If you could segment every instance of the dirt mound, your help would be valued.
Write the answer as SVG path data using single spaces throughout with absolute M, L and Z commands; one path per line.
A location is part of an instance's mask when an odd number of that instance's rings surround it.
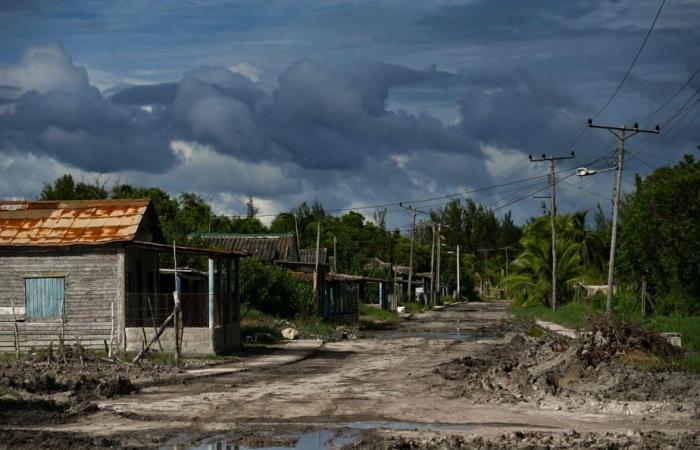
M 698 417 L 700 409 L 700 375 L 680 371 L 658 369 L 662 367 L 674 369 L 679 367 L 672 362 L 681 355 L 677 349 L 652 333 L 629 327 L 623 329 L 594 327 L 594 332 L 574 341 L 546 334 L 538 338 L 518 334 L 507 344 L 485 346 L 482 352 L 451 361 L 435 368 L 433 372 L 449 382 L 448 390 L 479 403 L 534 403 L 543 408 L 574 410 L 578 409 L 627 414 L 653 414 L 665 412 L 677 416 Z M 640 370 L 637 364 L 630 364 L 631 357 L 636 361 L 670 361 L 671 364 L 649 366 L 657 370 Z M 656 402 L 643 404 L 633 402 Z
M 468 450 L 521 449 L 664 449 L 672 448 L 677 449 L 694 449 L 700 447 L 700 432 L 674 434 L 672 435 L 654 431 L 650 432 L 632 431 L 623 434 L 615 433 L 579 433 L 575 431 L 559 434 L 550 434 L 539 432 L 517 432 L 496 436 L 441 436 L 428 439 L 399 437 L 365 439 L 347 448 L 357 449 L 390 450 Z
M 585 365 L 595 367 L 601 363 L 607 362 L 622 355 L 626 355 L 629 362 L 641 363 L 646 362 L 651 363 L 655 361 L 664 362 L 664 367 L 669 367 L 673 369 L 683 369 L 682 360 L 683 353 L 681 349 L 673 345 L 659 334 L 632 323 L 622 323 L 603 318 L 599 318 L 593 323 L 591 332 L 582 335 L 577 343 L 578 347 L 576 355 Z
M 82 449 L 125 448 L 119 441 L 102 437 L 93 437 L 72 433 L 50 432 L 44 432 L 17 430 L 0 430 L 0 448 L 25 449 L 50 448 L 55 449 Z

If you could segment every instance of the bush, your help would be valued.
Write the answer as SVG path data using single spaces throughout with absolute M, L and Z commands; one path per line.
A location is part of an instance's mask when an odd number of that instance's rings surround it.
M 315 304 L 311 284 L 296 279 L 283 268 L 275 266 L 265 265 L 251 258 L 246 258 L 241 263 L 240 277 L 241 283 L 241 302 L 266 314 L 288 318 L 292 318 L 297 316 L 308 317 L 313 315 L 315 311 Z

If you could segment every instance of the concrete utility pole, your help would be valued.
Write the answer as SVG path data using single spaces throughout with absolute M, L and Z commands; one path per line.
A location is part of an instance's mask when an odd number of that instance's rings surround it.
M 413 209 L 413 216 L 411 232 L 410 250 L 409 261 L 409 276 L 408 280 L 409 290 L 409 302 L 413 302 L 415 295 L 415 291 L 412 284 L 413 278 L 413 267 L 414 243 L 416 231 L 415 229 L 416 225 L 416 219 L 417 211 Z
M 531 154 L 529 158 L 531 162 L 545 161 L 549 161 L 550 165 L 550 174 L 549 178 L 550 190 L 550 217 L 551 227 L 552 271 L 552 309 L 556 311 L 557 303 L 557 275 L 556 228 L 556 181 L 555 168 L 557 160 L 571 159 L 575 158 L 575 153 L 572 151 L 570 156 L 562 157 L 547 157 L 544 153 L 540 159 L 533 159 Z
M 504 250 L 506 259 L 505 264 L 505 276 L 508 277 L 509 273 L 509 250 L 513 249 L 512 247 L 506 246 L 505 247 L 501 247 L 498 249 Z M 504 292 L 506 296 L 507 298 L 508 296 L 508 292 L 507 288 L 504 288 Z
M 618 127 L 599 125 L 594 125 L 591 118 L 587 123 L 589 128 L 596 128 L 605 129 L 611 132 L 618 140 L 618 148 L 616 154 L 616 176 L 614 197 L 613 204 L 613 211 L 611 237 L 611 245 L 609 261 L 608 282 L 608 288 L 606 306 L 606 315 L 610 316 L 612 312 L 614 263 L 616 248 L 617 227 L 621 189 L 621 184 L 624 156 L 624 147 L 625 139 L 640 133 L 648 133 L 659 134 L 661 128 L 657 125 L 653 130 L 640 129 L 636 122 L 631 129 L 624 126 Z M 627 132 L 632 132 L 628 136 Z
M 429 300 L 431 304 L 434 304 L 434 299 L 435 277 L 435 243 L 436 227 L 435 223 L 432 223 L 432 234 L 431 239 L 432 237 L 431 248 L 431 264 L 430 287 L 430 291 Z
M 488 253 L 495 249 L 486 248 L 488 249 L 479 249 L 478 252 L 483 253 L 485 258 L 484 261 L 484 282 L 483 287 L 484 285 L 484 291 L 485 289 L 488 294 Z
M 441 263 L 441 224 L 439 223 L 437 224 L 436 245 L 437 249 L 436 264 L 436 270 L 437 274 L 436 275 L 437 287 L 438 299 L 441 299 L 440 271 Z
M 333 264 L 333 270 L 336 274 L 337 272 L 337 239 L 335 235 L 333 237 L 333 255 L 334 259 Z
M 458 244 L 456 247 L 456 254 L 457 260 L 456 264 L 457 268 L 456 267 L 457 273 L 457 300 L 461 299 L 461 282 L 460 261 L 460 247 Z
M 419 213 L 424 214 L 430 216 L 429 212 L 419 210 L 411 206 L 404 206 L 403 203 L 399 203 L 399 207 L 405 208 L 413 212 L 413 217 L 411 233 L 410 249 L 409 262 L 409 278 L 408 282 L 409 286 L 409 301 L 413 301 L 415 297 L 415 292 L 412 285 L 413 277 L 413 263 L 414 245 L 416 230 L 416 214 Z M 432 285 L 432 271 L 433 257 L 431 254 L 431 287 Z M 434 234 L 434 223 L 433 225 L 433 236 Z

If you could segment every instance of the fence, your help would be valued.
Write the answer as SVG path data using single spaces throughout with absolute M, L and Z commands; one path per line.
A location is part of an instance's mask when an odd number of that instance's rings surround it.
M 174 298 L 172 293 L 127 293 L 126 298 L 125 313 L 126 327 L 147 327 L 160 326 L 173 311 L 174 307 Z M 186 293 L 180 295 L 180 301 L 184 327 L 209 327 L 208 293 Z M 169 326 L 173 326 L 172 321 Z

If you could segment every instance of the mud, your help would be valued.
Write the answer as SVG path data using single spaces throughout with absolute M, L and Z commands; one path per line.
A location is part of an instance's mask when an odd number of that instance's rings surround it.
M 280 364 L 251 364 L 246 372 L 228 372 L 182 382 L 138 383 L 143 388 L 128 395 L 101 391 L 89 381 L 77 388 L 75 374 L 96 375 L 79 364 L 65 373 L 56 365 L 29 373 L 27 389 L 19 398 L 26 400 L 42 399 L 58 402 L 35 406 L 36 416 L 0 428 L 0 443 L 15 432 L 26 441 L 10 441 L 10 447 L 41 448 L 42 436 L 55 448 L 109 447 L 194 448 L 221 442 L 252 447 L 298 444 L 304 433 L 350 432 L 358 439 L 352 448 L 641 448 L 691 448 L 698 445 L 698 377 L 684 372 L 638 370 L 634 364 L 650 361 L 643 339 L 630 347 L 632 340 L 619 335 L 621 346 L 607 352 L 599 345 L 619 336 L 590 335 L 589 340 L 573 341 L 546 335 L 535 338 L 528 335 L 531 325 L 508 318 L 505 301 L 460 305 L 416 315 L 388 329 L 362 330 L 363 337 L 330 341 L 302 358 L 288 358 L 298 350 L 281 348 L 263 358 Z M 131 380 L 168 376 L 168 368 L 151 373 L 152 368 L 130 368 L 126 366 L 107 370 L 104 379 L 125 374 Z M 10 376 L 21 390 L 22 371 Z M 94 400 L 81 401 L 81 391 Z M 75 445 L 61 439 L 76 438 Z
M 621 434 L 607 432 L 603 433 L 579 433 L 575 431 L 557 434 L 517 431 L 517 432 L 495 436 L 440 436 L 428 438 L 396 437 L 377 437 L 364 439 L 345 448 L 359 450 L 473 450 L 514 449 L 609 449 L 700 449 L 700 432 L 671 434 L 653 431 L 648 432 L 638 431 L 631 431 Z
M 533 404 L 542 408 L 575 411 L 598 412 L 617 412 L 629 415 L 659 415 L 666 419 L 700 417 L 700 376 L 680 370 L 640 370 L 638 363 L 678 355 L 678 351 L 663 340 L 647 332 L 623 330 L 623 336 L 614 337 L 612 328 L 604 332 L 595 329 L 592 334 L 573 340 L 548 334 L 535 338 L 519 333 L 503 344 L 492 345 L 483 351 L 469 354 L 436 367 L 433 372 L 447 382 L 446 390 L 479 403 Z

